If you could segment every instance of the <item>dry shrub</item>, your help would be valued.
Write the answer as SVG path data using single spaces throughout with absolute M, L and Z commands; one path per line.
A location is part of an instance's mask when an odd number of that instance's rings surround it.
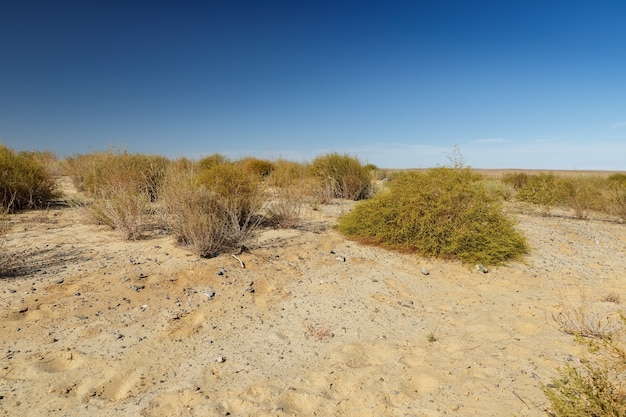
M 306 201 L 306 197 L 301 187 L 293 187 L 279 188 L 275 190 L 271 199 L 265 206 L 265 210 L 267 222 L 272 225 L 281 228 L 292 228 L 298 225 L 302 217 Z
M 13 267 L 15 261 L 13 256 L 6 248 L 6 235 L 10 229 L 10 223 L 8 222 L 6 209 L 0 208 L 0 276 L 1 276 Z
M 236 165 L 229 163 L 219 163 L 204 169 L 185 159 L 172 164 L 168 172 L 160 195 L 170 230 L 179 244 L 190 247 L 193 252 L 202 257 L 211 257 L 222 251 L 230 250 L 241 247 L 253 234 L 260 220 L 258 212 L 263 202 L 263 193 L 257 176 L 246 172 Z
M 22 152 L 22 154 L 27 156 L 37 161 L 45 170 L 51 177 L 59 177 L 63 175 L 63 170 L 62 161 L 58 159 L 55 153 L 51 151 L 36 151 L 32 151 Z
M 338 229 L 349 237 L 366 243 L 377 244 L 388 248 L 414 252 L 422 255 L 458 259 L 464 262 L 495 265 L 518 258 L 529 250 L 525 238 L 513 227 L 513 222 L 502 213 L 502 201 L 494 194 L 487 192 L 480 181 L 481 177 L 468 168 L 436 168 L 424 173 L 410 172 L 398 174 L 388 183 L 388 190 L 380 192 L 375 197 L 356 206 L 354 210 L 340 219 Z
M 300 184 L 307 176 L 309 167 L 306 164 L 280 159 L 273 162 L 274 168 L 268 178 L 268 184 L 273 186 L 282 188 L 285 187 L 289 187 Z
M 626 222 L 626 182 L 623 183 L 618 181 L 609 181 L 606 193 L 606 205 L 605 210 L 608 214 L 613 215 Z
M 90 216 L 93 221 L 99 224 L 104 224 L 119 232 L 123 239 L 128 240 L 136 240 L 141 238 L 148 226 L 147 217 L 151 201 L 150 195 L 144 192 L 137 190 L 132 183 L 111 181 L 108 185 L 102 187 L 95 192 L 94 197 L 94 201 L 90 208 Z
M 581 292 L 581 303 L 576 307 L 564 301 L 561 304 L 560 310 L 554 320 L 559 324 L 559 329 L 565 333 L 578 337 L 591 338 L 602 340 L 603 339 L 610 339 L 621 327 L 621 322 L 605 315 L 592 311 L 585 294 Z
M 215 153 L 206 157 L 205 157 L 198 161 L 198 168 L 202 170 L 211 168 L 216 165 L 219 165 L 228 163 L 231 161 L 227 157 L 219 153 Z
M 55 188 L 55 183 L 52 177 L 35 157 L 33 153 L 25 152 L 18 153 L 3 145 L 0 145 L 0 207 L 10 212 L 15 212 L 26 209 L 39 208 L 43 207 L 59 195 Z
M 605 208 L 603 192 L 606 188 L 606 179 L 598 176 L 578 176 L 574 177 L 561 178 L 558 184 L 564 205 L 574 210 L 576 218 L 581 219 L 586 219 L 591 210 L 601 210 Z
M 333 332 L 328 327 L 324 325 L 315 325 L 307 322 L 305 334 L 307 338 L 311 337 L 317 341 L 321 341 L 335 337 Z
M 501 180 L 503 183 L 511 186 L 517 191 L 523 188 L 526 184 L 528 182 L 529 176 L 527 173 L 505 173 Z
M 334 198 L 341 198 L 353 200 L 365 199 L 371 195 L 371 175 L 367 168 L 361 164 L 357 158 L 344 154 L 332 153 L 315 158 L 311 164 L 311 174 L 318 179 L 321 187 Z
M 107 225 L 120 233 L 124 239 L 133 240 L 140 238 L 148 226 L 147 216 L 151 202 L 156 200 L 169 160 L 163 157 L 123 152 L 110 151 L 76 158 L 80 162 L 76 165 L 86 170 L 77 176 L 81 179 L 82 186 L 94 199 L 90 212 L 92 219 L 98 223 Z
M 270 161 L 257 158 L 253 157 L 247 157 L 237 161 L 243 170 L 250 172 L 257 175 L 261 177 L 267 177 L 271 174 L 274 169 L 274 164 Z

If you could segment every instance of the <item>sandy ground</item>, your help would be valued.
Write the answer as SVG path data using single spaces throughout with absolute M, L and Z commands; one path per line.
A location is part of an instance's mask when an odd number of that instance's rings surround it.
M 486 275 L 469 266 L 390 252 L 348 241 L 331 228 L 334 220 L 354 203 L 337 202 L 310 212 L 298 230 L 262 230 L 250 249 L 239 256 L 245 267 L 227 253 L 212 259 L 199 259 L 173 243 L 173 238 L 154 233 L 139 242 L 123 242 L 114 231 L 83 222 L 82 208 L 56 208 L 10 216 L 13 225 L 6 248 L 17 259 L 17 276 L 0 278 L 0 416 L 442 416 L 544 416 L 547 403 L 541 389 L 563 364 L 585 357 L 585 349 L 560 330 L 555 318 L 564 307 L 577 309 L 583 302 L 590 313 L 615 315 L 624 305 L 603 300 L 609 293 L 626 300 L 626 225 L 598 219 L 582 221 L 563 216 L 544 217 L 518 207 L 511 211 L 534 249 L 524 262 L 492 269 Z

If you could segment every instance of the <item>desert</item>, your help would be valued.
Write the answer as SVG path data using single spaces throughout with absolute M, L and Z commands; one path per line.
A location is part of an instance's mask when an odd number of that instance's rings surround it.
M 3 250 L 15 259 L 13 273 L 0 279 L 1 354 L 0 363 L 0 414 L 4 416 L 129 416 L 442 416 L 542 416 L 549 409 L 544 390 L 564 364 L 584 361 L 589 349 L 564 331 L 559 316 L 583 307 L 588 314 L 617 324 L 624 299 L 626 238 L 623 223 L 593 213 L 584 221 L 558 209 L 548 216 L 527 205 L 511 204 L 505 208 L 532 248 L 522 260 L 490 268 L 486 273 L 464 263 L 397 252 L 348 240 L 333 227 L 338 218 L 360 203 L 334 198 L 327 203 L 305 211 L 298 226 L 286 229 L 260 228 L 254 240 L 243 250 L 209 258 L 197 257 L 158 229 L 135 241 L 124 241 L 111 228 L 85 221 L 84 206 L 65 204 L 8 215 L 10 227 Z M 84 198 L 67 177 L 59 179 L 67 200 Z

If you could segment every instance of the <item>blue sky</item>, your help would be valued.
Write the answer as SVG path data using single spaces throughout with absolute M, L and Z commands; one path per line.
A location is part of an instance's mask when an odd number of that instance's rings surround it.
M 384 168 L 430 167 L 445 164 L 457 144 L 469 164 L 478 168 L 588 169 L 626 170 L 626 1 L 475 0 L 471 1 L 254 1 L 158 2 L 118 1 L 42 2 L 23 0 L 0 4 L 0 142 L 17 150 L 53 150 L 62 156 L 120 146 L 131 151 L 193 158 L 217 152 L 236 158 L 244 156 L 306 160 L 327 152 L 346 152 Z

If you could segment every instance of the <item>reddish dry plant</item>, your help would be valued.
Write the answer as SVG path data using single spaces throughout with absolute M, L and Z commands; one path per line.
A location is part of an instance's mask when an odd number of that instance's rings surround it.
M 334 337 L 334 335 L 327 326 L 323 325 L 314 325 L 310 323 L 306 325 L 306 329 L 305 336 L 314 338 L 315 340 L 320 341 Z

